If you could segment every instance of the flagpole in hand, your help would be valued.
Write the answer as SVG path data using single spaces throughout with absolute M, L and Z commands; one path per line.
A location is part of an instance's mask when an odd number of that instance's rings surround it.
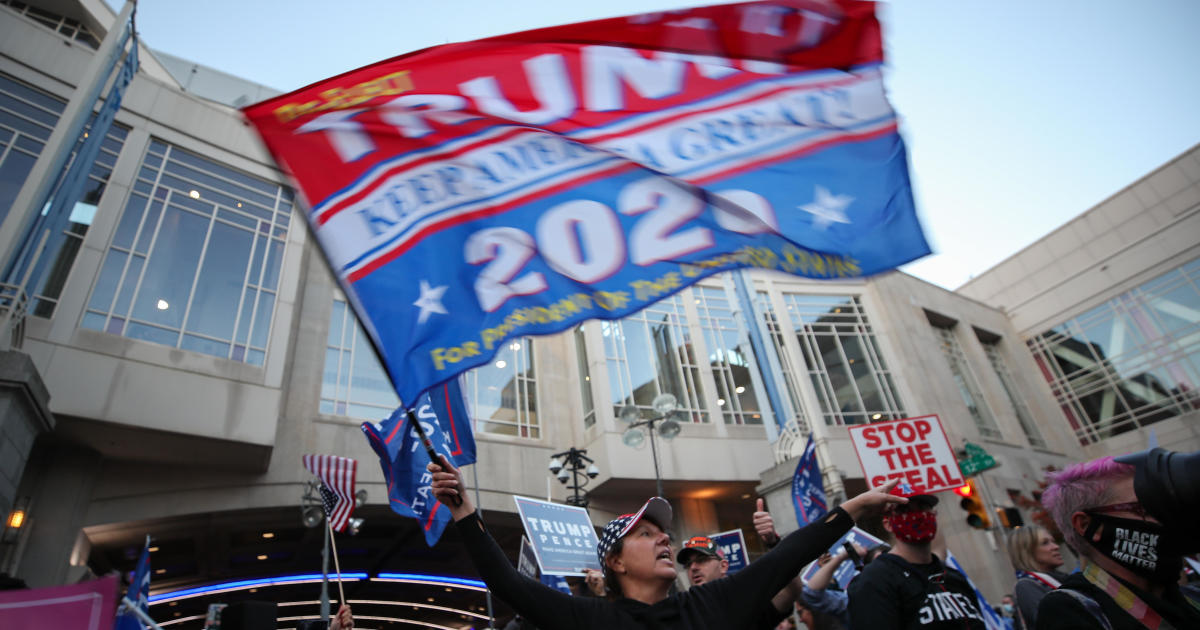
M 411 424 L 415 427 L 419 437 L 432 463 L 439 465 L 443 471 L 452 470 L 447 461 L 440 455 L 436 451 L 431 441 L 428 437 L 412 409 L 408 409 L 407 414 Z M 454 495 L 448 498 L 452 503 L 454 507 L 460 506 L 462 502 L 461 496 Z
M 329 538 L 332 548 L 338 587 L 341 605 L 345 605 L 347 603 L 345 598 L 340 570 L 340 564 L 338 559 L 338 555 L 335 538 L 333 534 L 332 525 L 327 517 L 325 520 L 329 534 Z

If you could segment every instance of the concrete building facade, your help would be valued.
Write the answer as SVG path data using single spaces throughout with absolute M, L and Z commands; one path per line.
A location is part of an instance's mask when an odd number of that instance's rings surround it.
M 343 570 L 356 572 L 362 613 L 382 625 L 412 618 L 456 628 L 486 624 L 483 594 L 462 579 L 475 574 L 451 528 L 437 546 L 427 549 L 416 524 L 387 510 L 384 478 L 358 425 L 385 417 L 398 402 L 310 236 L 288 182 L 243 122 L 235 107 L 272 95 L 273 91 L 142 46 L 143 65 L 130 86 L 67 230 L 53 235 L 28 284 L 29 304 L 0 375 L 16 374 L 23 415 L 3 406 L 5 515 L 20 506 L 27 522 L 0 539 L 0 569 L 34 586 L 62 584 L 92 573 L 131 569 L 146 533 L 155 539 L 152 615 L 178 629 L 201 628 L 206 604 L 256 597 L 286 604 L 291 621 L 316 616 L 312 588 L 270 582 L 269 578 L 319 572 L 321 532 L 301 525 L 299 504 L 309 478 L 299 463 L 304 453 L 334 453 L 359 460 L 359 485 L 369 491 L 362 534 L 339 540 Z M 983 446 L 1001 465 L 978 476 L 990 508 L 1021 507 L 1050 467 L 1145 444 L 1143 431 L 1119 431 L 1121 418 L 1084 429 L 1048 373 L 1042 332 L 1177 269 L 1195 294 L 1196 206 L 1200 177 L 1195 150 L 1126 191 L 953 293 L 899 272 L 855 282 L 818 282 L 777 274 L 748 272 L 757 318 L 741 312 L 728 276 L 710 278 L 621 321 L 592 321 L 558 335 L 512 341 L 491 364 L 468 373 L 463 381 L 477 421 L 478 463 L 466 472 L 493 531 L 507 552 L 515 556 L 521 535 L 512 496 L 566 498 L 566 490 L 546 470 L 551 453 L 584 447 L 602 472 L 589 484 L 591 517 L 597 524 L 635 508 L 655 490 L 652 454 L 626 445 L 618 410 L 631 404 L 647 417 L 658 394 L 674 394 L 687 422 L 676 439 L 656 442 L 663 491 L 675 506 L 677 537 L 743 528 L 752 553 L 762 552 L 749 523 L 756 496 L 765 496 L 782 532 L 795 528 L 789 481 L 807 436 L 817 439 L 826 489 L 842 497 L 867 489 L 846 429 L 857 423 L 938 414 L 955 449 L 968 442 Z M 38 159 L 116 15 L 100 0 L 0 4 L 0 220 L 19 204 L 44 163 Z M 1012 586 L 1002 527 L 974 530 L 946 494 L 939 517 L 948 546 L 989 596 L 997 597 Z M 1181 413 L 1154 421 L 1162 445 L 1197 449 L 1194 401 L 1183 387 L 1164 386 Z M 1164 362 L 1159 372 L 1196 375 L 1195 301 L 1167 309 L 1191 323 L 1175 335 L 1188 368 Z M 783 393 L 781 430 L 776 431 L 762 379 L 772 379 Z M 746 326 L 761 327 L 773 341 L 766 357 L 755 357 L 746 340 Z M 266 581 L 219 593 L 180 593 L 248 578 Z M 1156 204 L 1142 213 L 1139 189 L 1153 190 Z M 1144 414 L 1133 413 L 1135 428 L 1149 425 Z

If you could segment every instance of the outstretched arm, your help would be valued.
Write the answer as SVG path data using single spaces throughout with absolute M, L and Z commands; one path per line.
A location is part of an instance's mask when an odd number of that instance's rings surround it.
M 465 488 L 460 471 L 446 461 L 446 471 L 438 464 L 430 463 L 427 468 L 433 475 L 432 489 L 436 499 L 449 509 L 470 556 L 484 581 L 497 596 L 537 627 L 546 628 L 562 627 L 565 620 L 579 625 L 578 620 L 589 616 L 588 608 L 602 601 L 595 598 L 575 598 L 521 574 L 514 568 L 495 541 L 486 530 Z M 453 499 L 457 495 L 462 501 L 456 506 Z

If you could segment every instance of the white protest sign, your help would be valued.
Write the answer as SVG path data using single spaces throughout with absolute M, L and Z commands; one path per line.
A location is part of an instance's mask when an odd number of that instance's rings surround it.
M 964 480 L 939 418 L 935 415 L 849 426 L 848 431 L 866 477 L 869 487 L 876 487 L 892 479 L 900 479 L 899 493 L 905 496 L 934 493 L 957 488 L 965 484 Z
M 518 511 L 542 575 L 571 575 L 582 576 L 586 568 L 602 570 L 597 554 L 598 539 L 586 509 L 524 497 L 514 496 Z

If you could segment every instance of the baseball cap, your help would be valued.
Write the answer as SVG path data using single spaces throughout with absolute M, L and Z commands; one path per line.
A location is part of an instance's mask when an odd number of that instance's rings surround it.
M 713 539 L 706 536 L 695 536 L 685 541 L 676 558 L 678 563 L 686 566 L 698 553 L 719 559 L 723 559 L 723 555 Z
M 648 519 L 660 528 L 666 531 L 672 521 L 672 508 L 666 500 L 660 497 L 652 497 L 636 513 L 623 515 L 609 522 L 601 531 L 597 552 L 602 567 L 606 556 L 613 545 L 637 525 L 643 517 Z
M 906 497 L 909 499 L 908 504 L 890 504 L 885 512 L 905 512 L 920 509 L 930 509 L 936 506 L 939 502 L 938 497 L 928 494 L 919 494 Z

